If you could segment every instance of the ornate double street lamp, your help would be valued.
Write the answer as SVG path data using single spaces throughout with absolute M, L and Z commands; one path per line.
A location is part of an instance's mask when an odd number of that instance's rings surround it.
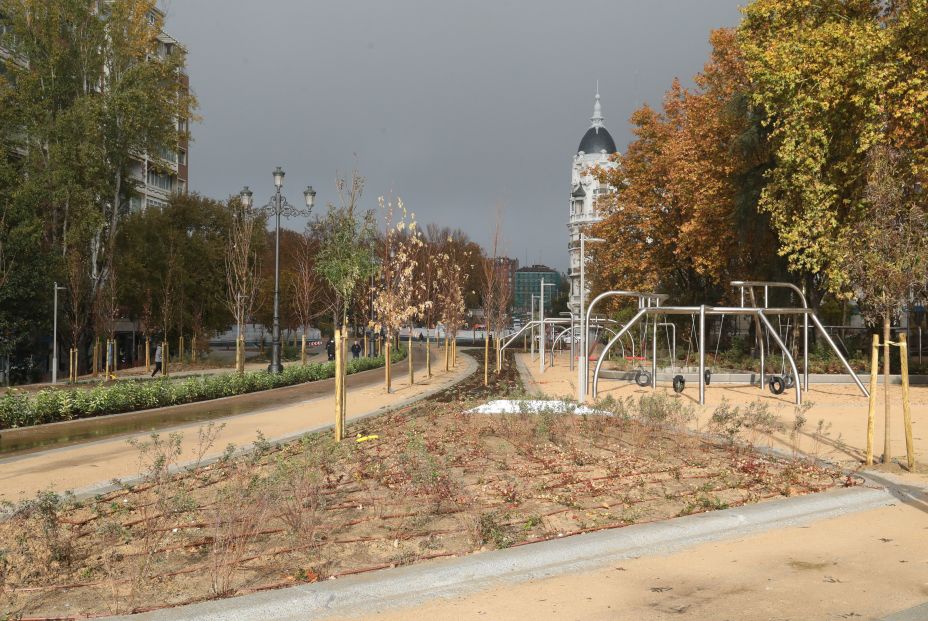
M 316 193 L 310 185 L 303 191 L 306 209 L 293 207 L 281 193 L 285 173 L 279 165 L 273 173 L 275 188 L 275 193 L 268 204 L 256 209 L 268 215 L 272 215 L 276 218 L 275 240 L 274 304 L 273 313 L 272 348 L 272 359 L 267 371 L 274 373 L 280 373 L 283 369 L 281 362 L 280 318 L 279 308 L 280 286 L 279 280 L 280 270 L 280 225 L 281 217 L 308 216 L 314 204 Z M 246 185 L 240 195 L 244 209 L 252 209 L 252 193 Z

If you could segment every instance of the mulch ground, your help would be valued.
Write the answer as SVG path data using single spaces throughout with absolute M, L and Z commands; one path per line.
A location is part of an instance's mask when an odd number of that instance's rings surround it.
M 75 618 L 143 610 L 327 579 L 438 558 L 519 545 L 589 531 L 659 520 L 855 483 L 840 472 L 798 460 L 780 459 L 684 433 L 683 424 L 691 412 L 683 401 L 660 395 L 611 405 L 611 415 L 574 416 L 546 412 L 499 416 L 467 414 L 467 409 L 490 398 L 518 394 L 522 387 L 511 364 L 485 388 L 482 368 L 467 381 L 417 405 L 349 427 L 348 440 L 338 443 L 329 435 L 314 435 L 278 448 L 259 441 L 256 453 L 169 475 L 166 471 L 177 457 L 174 437 L 157 437 L 137 447 L 146 482 L 80 503 L 46 494 L 17 508 L 13 518 L 0 525 L 0 613 L 43 618 Z M 210 445 L 209 427 L 201 430 L 204 448 Z

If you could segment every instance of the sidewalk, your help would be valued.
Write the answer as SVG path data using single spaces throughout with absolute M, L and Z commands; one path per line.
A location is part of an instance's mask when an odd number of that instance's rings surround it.
M 148 434 L 142 433 L 55 449 L 0 461 L 0 500 L 17 501 L 44 489 L 81 491 L 107 484 L 114 478 L 138 476 L 137 451 L 126 443 L 131 438 L 145 439 Z M 231 443 L 239 447 L 251 445 L 259 431 L 270 441 L 298 436 L 334 422 L 334 397 L 328 395 L 288 406 L 216 419 L 215 423 L 225 425 L 204 459 L 221 455 L 226 446 Z M 447 373 L 433 363 L 433 376 L 429 381 L 422 370 L 416 373 L 416 384 L 410 387 L 405 362 L 394 367 L 393 393 L 386 394 L 382 381 L 348 390 L 348 418 L 352 419 L 379 412 L 431 394 L 451 385 L 474 371 L 476 364 L 470 356 L 461 356 L 457 368 Z M 194 423 L 158 430 L 163 437 L 174 431 L 183 432 L 181 463 L 194 460 L 197 447 L 197 430 L 207 423 Z M 433 362 L 439 361 L 438 349 L 432 349 Z

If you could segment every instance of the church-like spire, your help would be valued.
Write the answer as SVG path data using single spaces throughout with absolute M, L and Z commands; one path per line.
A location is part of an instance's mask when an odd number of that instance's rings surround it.
M 599 128 L 604 126 L 600 98 L 598 80 L 596 82 L 596 90 L 593 114 L 591 118 L 591 125 L 595 128 Z

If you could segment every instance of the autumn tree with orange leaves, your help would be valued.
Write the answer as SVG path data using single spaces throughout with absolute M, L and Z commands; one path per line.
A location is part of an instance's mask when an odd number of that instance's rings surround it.
M 609 242 L 593 247 L 589 271 L 594 292 L 612 288 L 669 291 L 679 301 L 719 299 L 727 293 L 727 281 L 736 278 L 768 279 L 783 273 L 782 265 L 775 252 L 776 238 L 766 217 L 757 212 L 757 199 L 770 158 L 763 129 L 748 102 L 749 86 L 734 31 L 723 29 L 711 33 L 712 56 L 702 72 L 695 77 L 695 89 L 686 90 L 675 80 L 659 112 L 646 105 L 635 112 L 631 119 L 636 137 L 623 155 L 617 155 L 617 168 L 598 170 L 599 179 L 618 190 L 601 198 L 598 207 L 605 217 L 591 232 Z

